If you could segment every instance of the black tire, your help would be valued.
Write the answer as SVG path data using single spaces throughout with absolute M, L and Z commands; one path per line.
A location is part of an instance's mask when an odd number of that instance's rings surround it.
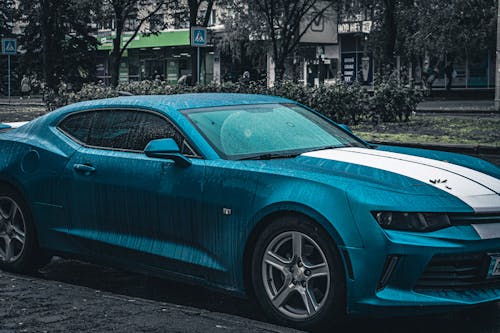
M 47 263 L 46 259 L 47 255 L 42 252 L 38 249 L 36 234 L 30 209 L 23 198 L 18 191 L 8 185 L 0 184 L 0 269 L 17 273 L 30 273 L 35 271 L 40 267 Z M 10 255 L 7 254 L 7 237 L 11 238 Z M 9 213 L 14 204 L 18 210 L 14 213 Z M 25 239 L 22 245 L 20 239 Z M 25 237 L 21 237 L 23 233 Z
M 345 272 L 340 255 L 334 242 L 319 225 L 307 217 L 299 215 L 286 215 L 276 219 L 269 224 L 259 236 L 254 249 L 251 264 L 252 284 L 256 298 L 267 315 L 279 324 L 300 329 L 315 329 L 341 322 L 345 317 Z M 300 244 L 300 256 L 295 255 L 294 244 Z M 280 266 L 286 261 L 287 263 L 284 268 Z

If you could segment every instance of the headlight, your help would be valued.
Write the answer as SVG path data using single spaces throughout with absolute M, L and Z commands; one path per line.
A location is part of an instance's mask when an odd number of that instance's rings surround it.
M 385 229 L 412 231 L 421 232 L 428 231 L 432 231 L 451 226 L 451 224 L 447 214 L 443 213 L 418 213 L 396 212 L 371 212 L 381 227 Z

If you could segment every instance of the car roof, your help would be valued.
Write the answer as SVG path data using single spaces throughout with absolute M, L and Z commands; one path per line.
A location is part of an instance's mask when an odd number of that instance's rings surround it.
M 125 107 L 132 108 L 137 107 L 152 108 L 166 112 L 177 111 L 185 109 L 214 107 L 221 106 L 244 105 L 255 104 L 278 103 L 295 103 L 294 101 L 280 97 L 265 95 L 248 94 L 226 93 L 193 93 L 189 94 L 165 95 L 154 95 L 128 96 L 82 102 L 70 105 L 61 109 L 67 111 L 74 111 L 102 107 Z

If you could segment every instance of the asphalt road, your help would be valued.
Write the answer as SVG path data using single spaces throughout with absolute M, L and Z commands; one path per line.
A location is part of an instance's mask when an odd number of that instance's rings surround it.
M 22 276 L 0 271 L 0 333 L 11 332 L 219 332 L 300 332 L 269 323 L 256 305 L 251 301 L 237 298 L 203 288 L 122 271 L 72 260 L 55 259 L 36 276 Z M 415 333 L 451 332 L 458 333 L 500 333 L 500 302 L 463 311 L 430 316 L 419 316 L 391 319 L 352 318 L 342 325 L 334 326 L 324 332 L 375 333 L 398 333 L 402 332 Z

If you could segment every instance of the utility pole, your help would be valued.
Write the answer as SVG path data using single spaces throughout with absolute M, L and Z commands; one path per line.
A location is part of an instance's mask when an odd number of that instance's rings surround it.
M 500 111 L 500 2 L 497 2 L 497 33 L 496 54 L 496 72 L 495 79 L 496 77 L 495 86 L 495 109 L 496 111 Z

